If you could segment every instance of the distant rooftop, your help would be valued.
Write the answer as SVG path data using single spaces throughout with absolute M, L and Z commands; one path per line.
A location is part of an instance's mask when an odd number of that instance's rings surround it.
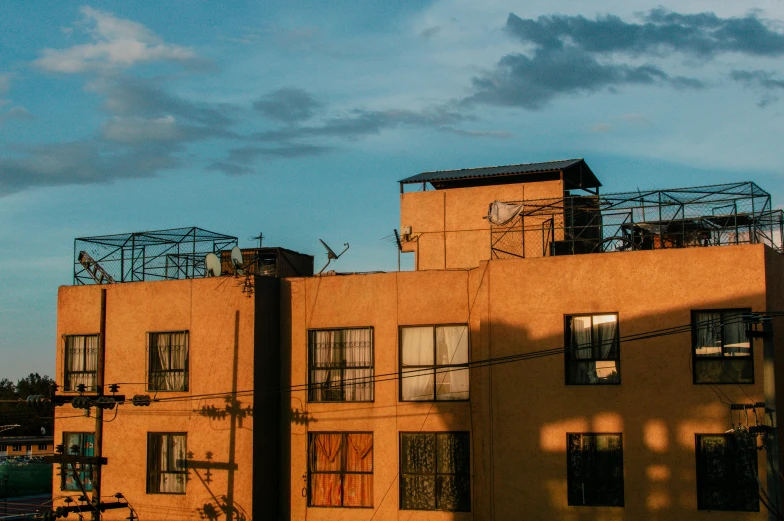
M 598 179 L 582 158 L 512 165 L 425 172 L 409 177 L 400 181 L 402 191 L 404 184 L 429 183 L 436 189 L 442 189 L 541 181 L 558 180 L 563 174 L 564 189 L 598 189 L 601 185 Z

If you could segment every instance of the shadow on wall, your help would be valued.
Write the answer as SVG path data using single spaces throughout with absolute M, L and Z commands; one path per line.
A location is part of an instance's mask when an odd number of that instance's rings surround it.
M 750 294 L 719 301 L 694 297 L 680 309 L 635 316 L 621 309 L 593 309 L 591 295 L 585 295 L 585 307 L 568 310 L 573 314 L 618 312 L 620 343 L 620 384 L 566 385 L 564 353 L 471 368 L 471 399 L 465 411 L 470 411 L 472 466 L 472 520 L 532 519 L 581 521 L 598 520 L 685 520 L 697 517 L 697 483 L 696 434 L 720 434 L 738 425 L 751 426 L 764 418 L 731 411 L 730 405 L 763 402 L 763 341 L 753 340 L 754 383 L 693 384 L 691 328 L 687 327 L 675 334 L 643 335 L 649 332 L 691 324 L 691 310 L 751 308 L 784 310 L 784 302 L 766 302 L 766 295 Z M 623 480 L 622 507 L 578 506 L 568 500 L 568 434 L 621 434 Z M 471 316 L 471 357 L 473 362 L 559 348 L 565 345 L 564 315 L 540 309 L 531 312 L 531 322 L 555 321 L 561 325 L 561 332 L 542 337 L 508 322 L 491 320 L 478 309 Z M 290 416 L 284 420 L 284 444 L 290 444 L 291 425 L 343 421 L 348 431 L 360 407 L 377 419 L 406 416 L 435 416 L 444 414 L 446 424 L 462 404 L 438 403 L 422 410 L 398 405 L 357 404 L 349 409 L 336 403 L 332 410 L 309 414 L 299 398 L 284 396 L 283 403 Z M 768 513 L 760 502 L 762 513 L 712 512 L 712 519 L 756 519 Z M 766 489 L 766 451 L 758 452 L 759 478 Z M 376 476 L 375 490 L 385 491 L 396 484 Z M 784 333 L 784 319 L 773 320 L 776 339 Z M 398 386 L 398 381 L 376 382 L 376 396 L 381 395 L 380 386 Z M 463 513 L 438 515 L 440 519 L 469 519 Z M 282 483 L 290 483 L 292 469 L 284 464 Z M 283 379 L 291 378 L 290 360 L 284 360 Z M 499 316 L 512 316 L 498 312 L 495 302 L 492 311 Z M 389 413 L 378 414 L 380 408 L 388 408 Z M 630 336 L 646 336 L 631 341 Z

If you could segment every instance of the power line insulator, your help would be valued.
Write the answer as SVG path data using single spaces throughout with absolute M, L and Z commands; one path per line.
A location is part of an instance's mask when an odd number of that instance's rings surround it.
M 132 397 L 131 401 L 133 406 L 149 406 L 151 402 L 151 397 L 147 394 L 142 395 L 138 394 Z

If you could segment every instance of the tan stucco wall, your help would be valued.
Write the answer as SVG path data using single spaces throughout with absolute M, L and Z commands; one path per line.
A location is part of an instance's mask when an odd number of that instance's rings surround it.
M 754 341 L 755 385 L 719 385 L 721 394 L 706 385 L 693 385 L 690 364 L 691 335 L 687 333 L 621 343 L 621 384 L 616 386 L 565 386 L 562 354 L 471 370 L 471 403 L 399 403 L 397 379 L 376 382 L 374 403 L 308 403 L 305 391 L 293 391 L 283 414 L 304 413 L 308 421 L 290 425 L 291 465 L 289 475 L 291 519 L 436 519 L 689 520 L 707 517 L 718 520 L 763 519 L 764 513 L 702 512 L 696 509 L 695 433 L 722 433 L 731 427 L 726 398 L 739 403 L 763 399 L 762 342 Z M 372 325 L 374 329 L 375 375 L 394 375 L 398 369 L 398 326 L 422 324 L 470 323 L 472 361 L 563 347 L 565 314 L 618 312 L 622 337 L 691 323 L 690 310 L 735 307 L 766 308 L 765 247 L 754 245 L 492 261 L 469 271 L 431 271 L 286 280 L 282 289 L 283 316 L 290 314 L 282 340 L 283 353 L 290 352 L 290 380 L 295 387 L 307 384 L 307 329 Z M 400 431 L 461 430 L 472 431 L 472 513 L 399 511 L 398 449 Z M 374 510 L 306 507 L 307 431 L 373 431 L 375 437 Z M 566 497 L 566 432 L 618 432 L 623 433 L 625 508 L 570 507 Z M 765 454 L 759 457 L 760 478 L 765 485 Z
M 561 181 L 546 181 L 534 183 L 523 183 L 450 189 L 422 192 L 410 192 L 401 194 L 401 228 L 411 225 L 412 231 L 409 240 L 403 240 L 403 252 L 415 252 L 417 270 L 464 268 L 475 268 L 481 261 L 490 259 L 490 228 L 486 218 L 489 204 L 496 200 L 505 201 L 516 201 L 563 197 L 563 186 Z
M 120 392 L 129 399 L 135 394 L 149 394 L 163 400 L 231 391 L 234 376 L 238 390 L 253 390 L 254 344 L 254 298 L 248 298 L 231 277 L 178 281 L 126 283 L 106 286 L 106 384 L 121 383 Z M 201 413 L 206 406 L 225 412 L 226 403 L 223 397 L 154 403 L 148 407 L 134 407 L 129 402 L 114 411 L 105 411 L 104 436 L 104 455 L 109 460 L 103 471 L 103 496 L 122 492 L 144 520 L 200 519 L 198 510 L 210 503 L 215 508 L 216 498 L 233 495 L 234 505 L 251 515 L 252 509 L 252 454 L 253 416 L 243 417 L 235 429 L 235 474 L 233 491 L 228 488 L 228 471 L 212 469 L 209 483 L 205 469 L 191 469 L 185 495 L 146 494 L 147 432 L 187 432 L 187 448 L 194 461 L 228 463 L 232 432 L 230 418 L 210 419 Z M 145 392 L 147 332 L 189 330 L 189 392 Z M 100 287 L 95 286 L 60 287 L 58 298 L 57 353 L 57 382 L 62 385 L 63 335 L 99 333 L 100 324 Z M 78 417 L 83 412 L 66 405 L 56 409 L 55 444 L 62 443 L 62 432 L 93 432 L 95 427 L 94 417 Z M 233 359 L 235 351 L 235 315 L 239 312 L 238 355 L 238 371 L 233 375 Z M 126 509 L 105 512 L 104 519 L 123 519 L 129 515 Z M 239 396 L 240 407 L 253 406 L 252 396 Z M 59 477 L 55 471 L 53 484 L 56 497 L 61 495 Z

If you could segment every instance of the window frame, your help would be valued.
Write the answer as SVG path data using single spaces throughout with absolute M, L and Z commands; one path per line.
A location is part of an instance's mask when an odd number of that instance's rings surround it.
M 185 463 L 181 470 L 171 470 L 153 469 L 151 463 L 151 451 L 153 438 L 162 438 L 167 435 L 170 440 L 172 436 L 183 436 L 185 439 L 185 453 L 187 458 L 187 432 L 154 432 L 147 432 L 147 452 L 146 459 L 147 461 L 146 494 L 153 495 L 185 495 L 187 492 L 188 469 Z M 184 475 L 183 490 L 181 491 L 170 492 L 157 490 L 153 490 L 151 484 L 155 481 L 154 478 L 158 478 L 164 474 Z
M 62 372 L 63 378 L 62 392 L 69 393 L 74 393 L 79 392 L 76 388 L 72 389 L 69 388 L 69 375 L 73 374 L 86 375 L 93 374 L 94 386 L 86 386 L 85 392 L 95 392 L 97 389 L 97 365 L 98 351 L 100 348 L 100 333 L 90 333 L 88 334 L 62 334 L 63 344 Z M 89 371 L 75 371 L 69 370 L 71 355 L 69 355 L 69 339 L 79 337 L 96 337 L 97 341 L 95 355 L 95 370 Z M 83 368 L 87 366 L 87 348 L 85 347 L 82 359 Z
M 147 357 L 145 390 L 153 392 L 189 392 L 190 362 L 190 330 L 173 330 L 171 331 L 149 331 L 146 333 L 147 341 Z M 169 335 L 169 341 L 167 345 L 168 351 L 168 360 L 171 367 L 172 360 L 172 351 L 171 335 L 175 334 L 184 334 L 185 363 L 183 369 L 152 370 L 153 362 L 152 358 L 153 354 L 153 339 L 157 339 L 159 335 Z M 157 375 L 164 375 L 168 374 L 183 375 L 183 388 L 179 389 L 162 389 L 157 385 L 153 385 L 154 381 L 152 376 L 154 372 Z
M 586 507 L 600 507 L 625 508 L 625 477 L 623 451 L 624 446 L 623 441 L 623 432 L 566 432 L 566 455 L 567 473 L 566 480 L 567 506 Z M 581 453 L 584 451 L 583 446 L 582 437 L 588 435 L 594 437 L 594 446 L 596 446 L 596 437 L 601 436 L 618 436 L 620 444 L 620 468 L 621 472 L 620 489 L 621 496 L 620 499 L 620 504 L 615 505 L 601 504 L 572 504 L 570 501 L 570 482 L 572 478 L 571 466 L 570 437 L 574 435 L 581 435 Z
M 564 344 L 566 348 L 564 359 L 564 381 L 566 386 L 587 386 L 620 385 L 622 376 L 621 369 L 620 320 L 620 312 L 596 312 L 594 313 L 576 313 L 564 315 Z M 597 348 L 597 342 L 594 338 L 594 317 L 603 315 L 614 315 L 616 318 L 616 330 L 617 358 L 598 358 L 594 357 L 583 359 L 579 359 L 573 358 L 570 352 L 576 346 L 573 342 L 572 336 L 572 330 L 570 319 L 577 317 L 591 317 L 591 349 L 593 354 Z M 582 382 L 570 382 L 570 363 L 574 363 L 578 360 L 582 362 L 589 362 L 614 361 L 616 365 L 617 381 Z
M 351 326 L 349 327 L 313 328 L 307 328 L 307 380 L 308 384 L 307 401 L 310 403 L 371 403 L 375 402 L 375 335 L 374 326 Z M 311 349 L 313 335 L 318 332 L 339 331 L 348 331 L 351 330 L 369 330 L 370 338 L 370 366 L 360 366 L 349 368 L 346 365 L 345 349 L 343 349 L 341 364 L 339 368 L 340 374 L 340 393 L 343 399 L 337 400 L 322 400 L 315 399 L 313 393 L 321 384 L 313 382 L 313 372 L 317 370 L 325 370 L 323 369 L 317 369 L 315 365 L 315 351 Z M 346 400 L 346 380 L 345 373 L 347 369 L 371 370 L 371 374 L 370 378 L 371 382 L 370 400 Z
M 471 331 L 469 323 L 444 323 L 440 324 L 411 324 L 398 326 L 398 343 L 399 347 L 398 352 L 398 397 L 400 402 L 413 403 L 428 403 L 435 402 L 450 403 L 470 402 L 471 392 Z M 433 365 L 411 366 L 404 367 L 408 370 L 423 371 L 417 374 L 424 374 L 424 369 L 433 369 L 433 398 L 426 400 L 408 400 L 403 398 L 403 339 L 402 330 L 408 328 L 423 328 L 428 327 L 432 328 L 433 334 Z M 458 364 L 437 364 L 437 329 L 440 327 L 457 327 L 460 326 L 465 327 L 467 336 L 467 362 Z M 468 370 L 468 397 L 459 399 L 438 399 L 438 369 L 459 368 Z
M 707 508 L 705 504 L 701 504 L 701 496 L 700 491 L 701 485 L 705 486 L 706 477 L 702 471 L 705 455 L 702 449 L 701 441 L 703 437 L 723 437 L 726 441 L 729 437 L 729 433 L 695 433 L 696 482 L 697 510 L 708 511 L 737 512 L 760 512 L 760 499 L 759 501 L 758 483 L 753 483 L 753 487 L 757 493 L 755 495 L 757 502 L 757 510 L 734 510 L 711 507 Z M 758 478 L 759 472 L 759 464 L 757 452 L 755 449 L 754 465 Z M 727 487 L 728 490 L 738 490 L 737 478 L 731 480 L 734 487 Z M 734 457 L 735 449 L 732 449 Z M 725 456 L 725 460 L 730 458 Z
M 62 436 L 64 451 L 65 455 L 71 455 L 70 446 L 66 445 L 65 441 L 68 436 L 80 436 L 79 451 L 78 456 L 89 456 L 84 453 L 86 435 L 92 437 L 92 451 L 94 456 L 95 446 L 95 431 L 63 431 Z M 85 467 L 80 467 L 80 478 L 84 486 L 86 492 L 93 490 L 92 479 L 92 465 L 89 464 Z M 75 481 L 73 488 L 66 485 L 67 474 L 73 470 L 64 464 L 60 474 L 60 491 L 82 491 L 77 487 Z M 90 483 L 85 483 L 84 475 L 89 475 Z
M 375 488 L 375 457 L 376 449 L 374 432 L 370 431 L 308 431 L 308 437 L 307 460 L 307 508 L 339 508 L 362 509 L 373 509 L 374 505 L 362 506 L 348 506 L 344 505 L 345 499 L 345 480 L 343 479 L 345 475 L 369 475 L 373 477 L 373 485 Z M 341 434 L 341 466 L 340 471 L 336 472 L 330 471 L 317 471 L 312 469 L 312 458 L 311 449 L 315 435 L 330 435 Z M 348 441 L 348 435 L 355 434 L 370 434 L 373 440 L 373 444 L 371 466 L 372 470 L 370 472 L 356 471 L 347 471 L 347 453 L 346 449 Z M 320 474 L 336 474 L 340 476 L 341 500 L 341 505 L 312 505 L 313 495 L 312 476 Z
M 24 445 L 18 444 L 16 445 L 12 445 L 12 451 L 15 452 L 19 452 L 23 450 L 22 447 Z
M 752 313 L 751 307 L 747 308 L 726 308 L 704 309 L 692 309 L 690 313 L 691 325 L 691 364 L 693 380 L 693 385 L 730 385 L 734 384 L 745 385 L 752 385 L 756 382 L 753 339 L 751 336 L 747 336 L 749 344 L 749 357 L 729 357 L 724 355 L 725 344 L 724 337 L 724 314 L 728 312 L 743 313 Z M 751 369 L 751 378 L 749 382 L 727 381 L 698 381 L 697 360 L 706 360 L 711 359 L 724 361 L 728 360 L 748 359 Z M 696 317 L 700 313 L 721 313 L 721 354 L 717 356 L 713 355 L 702 355 L 698 356 L 696 353 L 698 335 L 698 331 Z
M 399 503 L 398 507 L 400 511 L 441 512 L 472 512 L 473 506 L 473 481 L 472 477 L 473 461 L 473 447 L 471 431 L 400 431 L 398 436 L 399 440 L 398 454 L 399 496 Z M 404 472 L 403 440 L 406 435 L 431 435 L 435 436 L 434 451 L 434 464 L 435 472 L 431 473 L 411 472 Z M 439 472 L 438 461 L 438 435 L 459 434 L 467 437 L 469 446 L 466 470 L 464 474 Z M 420 476 L 433 476 L 435 481 L 435 508 L 431 509 L 420 509 L 404 508 L 404 497 L 403 488 L 405 475 Z M 459 476 L 468 478 L 469 489 L 467 501 L 467 510 L 450 510 L 439 508 L 438 481 L 438 476 L 452 476 L 457 477 Z

